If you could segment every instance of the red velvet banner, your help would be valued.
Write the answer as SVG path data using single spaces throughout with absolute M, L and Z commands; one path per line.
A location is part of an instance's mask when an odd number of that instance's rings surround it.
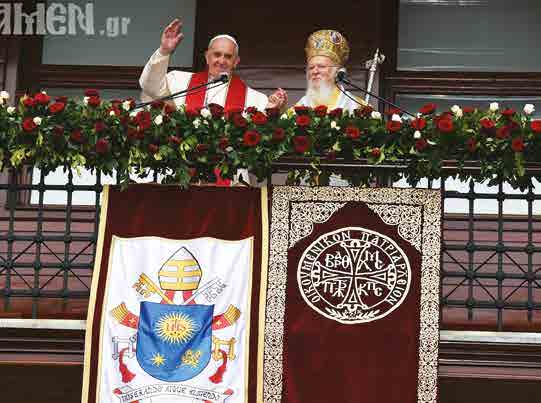
M 146 402 L 157 396 L 159 401 L 191 401 L 212 402 L 257 401 L 258 327 L 262 274 L 266 274 L 268 225 L 266 205 L 267 198 L 266 189 L 204 187 L 182 190 L 175 186 L 151 185 L 134 185 L 123 191 L 115 187 L 104 188 L 100 230 L 88 318 L 82 402 Z M 153 320 L 158 315 L 157 324 L 149 327 L 142 322 Z M 184 344 L 187 348 L 182 356 L 174 356 Z M 164 351 L 145 356 L 154 347 Z
M 363 402 L 394 403 L 437 402 L 440 222 L 440 194 L 430 190 L 337 188 L 280 187 L 273 190 L 271 245 L 265 324 L 265 347 L 263 401 L 300 402 Z

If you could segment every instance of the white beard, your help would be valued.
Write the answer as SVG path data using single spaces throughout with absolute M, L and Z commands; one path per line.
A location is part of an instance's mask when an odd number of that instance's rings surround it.
M 313 107 L 321 105 L 330 106 L 331 98 L 334 92 L 334 83 L 328 82 L 315 81 L 307 80 L 307 86 L 306 97 L 308 101 Z

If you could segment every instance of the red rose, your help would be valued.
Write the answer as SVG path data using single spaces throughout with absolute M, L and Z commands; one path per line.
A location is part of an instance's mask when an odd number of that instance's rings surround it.
M 430 104 L 426 104 L 422 107 L 419 110 L 420 113 L 425 115 L 433 113 L 437 109 L 437 105 L 433 103 L 428 103 Z
M 444 133 L 449 133 L 453 131 L 454 129 L 453 121 L 450 119 L 440 119 L 437 125 L 439 130 Z
M 295 106 L 294 109 L 297 115 L 301 115 L 308 114 L 311 109 L 310 107 L 299 105 L 301 106 Z
M 314 112 L 316 116 L 321 117 L 325 117 L 327 113 L 328 108 L 324 105 L 320 105 L 316 107 L 315 106 Z
M 401 115 L 402 113 L 403 112 L 399 109 L 394 107 L 390 107 L 388 111 L 384 113 L 388 116 L 391 116 L 395 114 Z
M 70 140 L 75 143 L 83 143 L 85 140 L 81 130 L 79 129 L 74 129 L 70 134 Z
M 240 128 L 244 128 L 246 127 L 248 123 L 246 119 L 239 114 L 235 114 L 233 117 L 233 123 L 236 127 Z
M 467 142 L 466 140 L 466 145 L 470 153 L 474 153 L 476 151 L 477 147 L 477 141 L 474 139 L 476 138 L 468 138 Z
M 211 114 L 214 119 L 218 119 L 224 116 L 224 109 L 221 105 L 213 103 L 212 103 L 208 105 L 209 111 L 210 109 Z
M 496 137 L 499 139 L 504 139 L 509 137 L 511 132 L 510 128 L 507 126 L 502 126 L 496 130 Z
M 175 136 L 171 135 L 168 140 L 171 145 L 177 145 L 181 144 L 182 140 L 179 137 Z
M 337 155 L 336 151 L 332 150 L 329 150 L 325 156 L 327 159 L 328 160 L 335 160 L 337 156 Z
M 309 137 L 302 135 L 298 136 L 293 137 L 293 144 L 296 152 L 300 153 L 304 153 L 309 150 L 310 146 L 310 141 Z
M 58 137 L 63 136 L 64 132 L 64 127 L 62 126 L 57 125 L 53 127 L 53 132 L 57 138 Z
M 26 107 L 33 107 L 36 103 L 33 98 L 29 97 L 25 97 L 23 100 L 23 105 Z
M 252 117 L 252 121 L 257 125 L 263 125 L 267 123 L 267 117 L 264 113 L 260 112 L 256 112 Z
M 517 137 L 512 140 L 511 147 L 513 151 L 517 152 L 521 152 L 523 151 L 525 147 L 524 142 L 522 137 Z
M 251 114 L 249 115 L 254 114 L 259 111 L 257 109 L 257 108 L 253 106 L 251 106 L 246 108 L 246 113 Z
M 278 108 L 267 108 L 266 111 L 267 115 L 269 119 L 275 119 L 279 117 L 280 115 L 280 109 Z
M 541 120 L 532 120 L 530 126 L 533 132 L 537 133 L 541 133 Z
M 371 150 L 371 153 L 372 157 L 377 158 L 379 158 L 381 155 L 381 151 L 380 149 L 376 147 Z
M 506 108 L 500 113 L 504 116 L 508 118 L 510 118 L 515 114 L 515 110 L 511 108 Z
M 495 122 L 488 118 L 484 118 L 480 120 L 480 123 L 483 128 L 489 130 L 495 128 Z
M 49 110 L 52 114 L 56 114 L 62 112 L 65 108 L 65 104 L 61 102 L 55 102 L 49 106 Z
M 201 108 L 190 108 L 190 107 L 185 109 L 185 113 L 187 117 L 191 118 L 195 118 L 199 116 L 200 114 Z
M 164 108 L 164 113 L 167 115 L 169 115 L 176 111 L 176 106 L 173 105 L 167 102 Z
M 99 97 L 99 93 L 98 90 L 94 89 L 87 89 L 84 91 L 84 95 L 89 97 L 96 96 L 94 97 Z
M 348 126 L 345 130 L 346 137 L 351 138 L 349 139 L 355 140 L 359 138 L 361 134 L 360 130 L 356 127 L 352 126 Z
M 162 109 L 164 106 L 164 101 L 160 100 L 153 100 L 150 105 L 152 109 Z
M 55 98 L 55 101 L 58 102 L 62 103 L 67 104 L 68 100 L 68 97 L 64 96 L 60 96 Z
M 243 138 L 243 144 L 249 147 L 253 147 L 257 145 L 260 142 L 261 136 L 258 131 L 249 130 L 244 133 Z
M 202 153 L 207 151 L 209 147 L 208 144 L 204 144 L 200 143 L 196 145 L 196 150 L 198 153 Z
M 229 141 L 227 137 L 221 137 L 219 140 L 218 146 L 221 150 L 225 150 L 228 146 L 229 145 Z
M 278 142 L 282 141 L 285 137 L 285 130 L 282 128 L 276 128 L 273 133 L 272 138 L 273 141 Z
M 190 177 L 192 177 L 196 176 L 197 172 L 197 169 L 195 167 L 191 167 L 188 169 L 188 173 Z
M 32 117 L 28 117 L 24 119 L 22 125 L 23 130 L 27 132 L 31 132 L 36 129 L 37 125 L 34 122 Z
M 509 121 L 507 125 L 512 133 L 520 129 L 520 125 L 514 120 L 509 120 Z
M 411 127 L 416 130 L 423 130 L 426 126 L 426 120 L 423 118 L 418 118 L 411 120 Z
M 97 140 L 95 149 L 98 154 L 106 154 L 109 150 L 109 143 L 107 139 L 102 138 L 102 139 Z
M 415 143 L 415 147 L 418 151 L 422 152 L 423 151 L 428 147 L 428 143 L 426 139 L 422 138 L 419 138 Z
M 137 129 L 130 127 L 129 127 L 127 131 L 127 136 L 130 140 L 134 141 L 138 139 L 139 139 L 139 132 Z
M 101 103 L 101 99 L 97 96 L 90 96 L 88 100 L 88 105 L 95 107 L 98 107 Z
M 111 112 L 113 112 L 115 116 L 119 116 L 121 115 L 121 111 L 117 108 L 115 107 L 111 107 L 113 108 L 109 108 L 107 112 L 108 112 L 108 114 Z
M 129 125 L 130 119 L 128 115 L 122 115 L 119 120 L 121 125 L 125 127 L 127 127 Z
M 296 117 L 296 122 L 299 127 L 305 127 L 309 126 L 311 122 L 311 118 L 307 115 L 300 115 Z
M 343 113 L 343 109 L 341 108 L 335 108 L 328 113 L 330 117 L 334 118 L 338 118 L 342 117 Z
M 97 134 L 98 133 L 103 131 L 108 128 L 107 127 L 103 121 L 101 120 L 97 120 L 94 125 L 94 128 Z
M 470 106 L 467 106 L 463 108 L 463 113 L 467 114 L 472 113 L 475 111 L 475 108 Z
M 386 125 L 387 130 L 391 132 L 396 132 L 400 130 L 401 128 L 401 122 L 390 120 L 392 121 L 388 121 Z
M 371 106 L 367 105 L 365 106 L 363 106 L 354 110 L 354 113 L 356 117 L 361 118 L 368 117 L 366 116 L 370 115 L 373 110 L 373 109 Z
M 34 96 L 34 100 L 38 103 L 42 105 L 48 105 L 50 101 L 51 97 L 41 92 L 39 93 L 38 93 Z
M 148 147 L 148 151 L 152 154 L 156 154 L 159 150 L 159 146 L 151 143 L 152 144 L 148 144 L 147 149 Z

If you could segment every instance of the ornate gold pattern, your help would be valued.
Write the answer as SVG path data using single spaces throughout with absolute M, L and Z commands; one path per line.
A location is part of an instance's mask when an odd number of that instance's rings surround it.
M 285 297 L 287 278 L 287 262 L 288 240 L 291 235 L 292 223 L 289 218 L 294 203 L 305 202 L 319 202 L 344 203 L 349 201 L 388 206 L 404 205 L 422 209 L 421 228 L 414 228 L 412 223 L 403 224 L 400 230 L 402 220 L 397 220 L 402 237 L 410 239 L 412 243 L 419 242 L 422 255 L 420 317 L 418 389 L 418 403 L 435 403 L 437 395 L 437 373 L 439 330 L 439 300 L 440 254 L 441 236 L 440 232 L 441 202 L 439 191 L 416 189 L 371 188 L 307 187 L 294 187 L 284 186 L 274 188 L 273 195 L 270 257 L 265 327 L 263 402 L 280 402 L 282 398 L 282 369 L 284 329 Z M 391 221 L 392 214 L 381 219 Z
M 344 66 L 349 57 L 350 50 L 348 42 L 340 32 L 333 30 L 319 30 L 310 35 L 307 41 L 305 49 L 307 61 L 314 56 L 325 56 L 330 58 L 336 65 Z

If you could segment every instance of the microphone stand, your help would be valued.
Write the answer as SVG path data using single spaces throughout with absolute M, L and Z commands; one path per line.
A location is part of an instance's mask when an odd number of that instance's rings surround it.
M 199 85 L 192 88 L 188 88 L 166 96 L 158 98 L 154 100 L 149 101 L 136 104 L 132 111 L 137 109 L 142 108 L 153 103 L 157 101 L 166 101 L 185 96 L 189 95 L 189 93 L 194 92 L 202 88 L 207 87 L 210 89 L 215 88 L 221 85 L 226 84 L 228 80 L 223 79 L 226 76 L 220 76 L 219 78 Z M 218 84 L 212 87 L 211 84 Z
M 357 90 L 369 95 L 377 99 L 385 104 L 389 105 L 414 118 L 418 117 L 402 108 L 384 98 L 380 97 L 379 96 L 368 91 L 354 84 L 342 75 L 338 75 L 336 79 L 337 86 L 342 93 L 355 102 L 360 105 L 365 106 L 359 102 L 352 97 L 348 95 L 344 89 L 337 83 L 341 82 L 350 86 Z

